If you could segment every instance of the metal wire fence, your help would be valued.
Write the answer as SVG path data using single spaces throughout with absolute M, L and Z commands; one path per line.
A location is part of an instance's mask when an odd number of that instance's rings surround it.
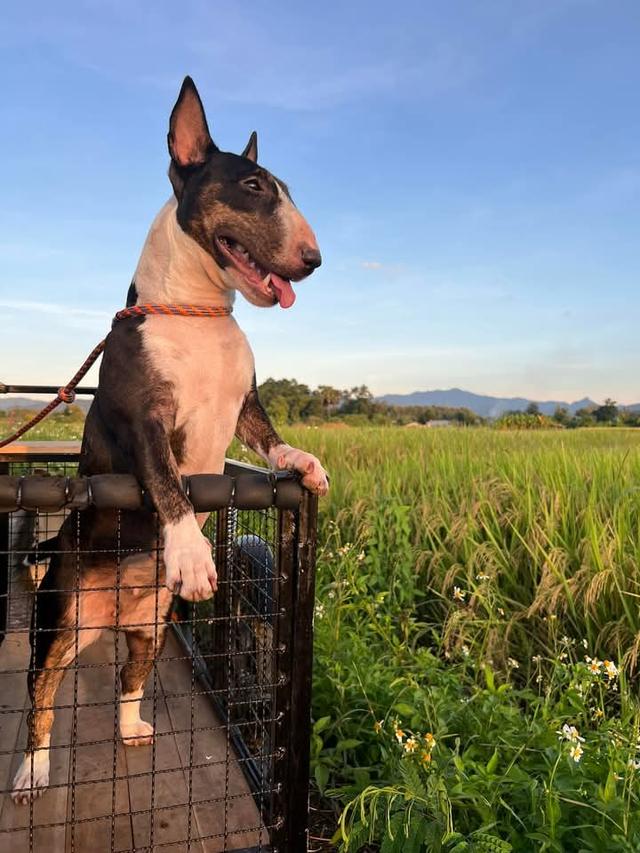
M 173 598 L 163 585 L 162 542 L 156 518 L 136 480 L 128 476 L 75 477 L 76 453 L 39 451 L 28 448 L 0 457 L 0 769 L 0 849 L 16 851 L 238 851 L 298 853 L 307 850 L 309 727 L 316 502 L 294 479 L 230 462 L 223 476 L 188 477 L 184 486 L 197 512 L 210 513 L 203 529 L 214 549 L 219 579 L 218 593 L 199 605 Z

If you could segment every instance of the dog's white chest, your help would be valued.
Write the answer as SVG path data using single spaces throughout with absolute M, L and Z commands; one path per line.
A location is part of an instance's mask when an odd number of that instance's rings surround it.
M 254 373 L 254 360 L 247 339 L 233 318 L 154 317 L 146 318 L 142 332 L 145 350 L 150 358 L 151 366 L 159 381 L 169 381 L 176 406 L 175 429 L 180 447 L 180 472 L 185 474 L 222 472 L 226 451 L 234 436 L 241 407 L 251 387 Z

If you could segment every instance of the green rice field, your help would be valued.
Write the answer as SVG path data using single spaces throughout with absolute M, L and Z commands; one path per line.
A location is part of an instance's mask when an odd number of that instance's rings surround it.
M 618 429 L 514 432 L 485 429 L 288 429 L 286 439 L 319 455 L 332 475 L 331 495 L 322 502 L 316 641 L 313 754 L 315 783 L 339 825 L 333 841 L 345 850 L 420 851 L 640 851 L 640 761 L 637 693 L 640 646 L 640 432 Z

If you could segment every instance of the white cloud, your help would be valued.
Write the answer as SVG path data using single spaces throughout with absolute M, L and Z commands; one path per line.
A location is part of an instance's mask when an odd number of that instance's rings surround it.
M 28 313 L 33 312 L 64 317 L 75 318 L 85 318 L 109 320 L 112 319 L 113 314 L 101 310 L 85 308 L 55 303 L 51 303 L 34 301 L 12 300 L 0 299 L 0 308 L 19 311 Z

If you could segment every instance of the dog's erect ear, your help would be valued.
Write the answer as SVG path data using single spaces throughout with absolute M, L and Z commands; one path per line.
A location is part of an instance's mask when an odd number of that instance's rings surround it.
M 242 156 L 256 163 L 258 159 L 258 150 L 257 135 L 256 131 L 253 131 L 247 144 L 241 156 Z
M 168 141 L 169 152 L 173 161 L 180 167 L 192 166 L 202 164 L 206 159 L 207 155 L 216 149 L 210 135 L 202 103 L 193 81 L 188 75 L 184 80 L 177 100 L 171 114 Z

